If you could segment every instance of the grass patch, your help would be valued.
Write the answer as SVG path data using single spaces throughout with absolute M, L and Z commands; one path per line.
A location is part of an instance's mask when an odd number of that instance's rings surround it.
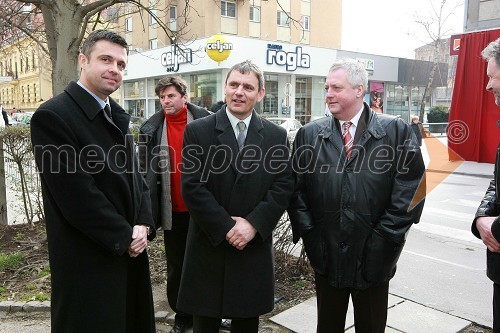
M 14 253 L 8 254 L 0 253 L 0 272 L 3 272 L 10 269 L 14 269 L 20 266 L 22 262 L 23 256 L 21 253 Z
M 24 239 L 25 238 L 25 234 L 20 232 L 19 232 L 14 236 L 14 240 L 19 241 Z
M 48 265 L 46 265 L 38 275 L 38 278 L 41 278 L 46 276 L 50 274 L 50 266 Z
M 40 292 L 39 293 L 35 293 L 24 295 L 21 298 L 21 300 L 25 302 L 32 301 L 45 301 L 50 300 L 50 296 L 47 294 Z

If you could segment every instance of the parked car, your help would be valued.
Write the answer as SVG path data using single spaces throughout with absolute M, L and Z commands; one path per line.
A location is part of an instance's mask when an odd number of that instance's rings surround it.
M 12 115 L 11 118 L 12 119 L 11 124 L 13 126 L 30 126 L 31 117 L 33 116 L 34 112 L 17 112 Z
M 268 117 L 270 118 L 265 118 L 275 124 L 280 126 L 286 129 L 290 143 L 294 141 L 297 132 L 302 126 L 302 125 L 298 120 L 290 118 L 280 117 Z

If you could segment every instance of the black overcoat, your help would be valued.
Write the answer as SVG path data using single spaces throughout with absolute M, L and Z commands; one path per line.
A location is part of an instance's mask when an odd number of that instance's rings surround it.
M 259 316 L 273 309 L 274 286 L 274 264 L 272 234 L 274 228 L 288 205 L 293 187 L 286 133 L 284 129 L 260 117 L 254 112 L 249 126 L 244 149 L 238 154 L 236 138 L 224 108 L 215 114 L 194 121 L 187 125 L 184 135 L 182 186 L 182 195 L 191 215 L 183 272 L 177 307 L 182 311 L 196 315 L 220 318 L 246 318 Z M 241 251 L 231 246 L 224 237 L 235 224 L 230 216 L 240 216 L 248 220 L 258 230 L 255 238 Z
M 52 290 L 51 307 L 52 332 L 117 332 L 155 332 L 154 315 L 147 252 L 143 253 L 136 258 L 132 258 L 126 253 L 131 240 L 133 226 L 137 224 L 149 225 L 154 230 L 148 189 L 139 173 L 132 137 L 127 136 L 130 117 L 117 103 L 110 99 L 114 125 L 106 118 L 97 101 L 76 83 L 71 82 L 64 92 L 41 105 L 31 119 L 31 133 L 36 163 L 40 171 L 48 240 Z

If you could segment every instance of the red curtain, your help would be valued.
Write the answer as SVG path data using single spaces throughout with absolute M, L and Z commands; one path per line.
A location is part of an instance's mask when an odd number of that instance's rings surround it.
M 500 131 L 497 125 L 497 121 L 500 117 L 500 107 L 495 105 L 493 94 L 485 89 L 488 79 L 486 72 L 487 63 L 481 56 L 481 51 L 491 42 L 500 37 L 500 30 L 485 31 L 465 34 L 460 37 L 460 48 L 458 58 L 455 81 L 450 111 L 448 139 L 448 144 L 450 148 L 465 160 L 481 162 L 494 163 L 496 149 L 500 139 Z M 449 159 L 453 159 L 451 153 Z

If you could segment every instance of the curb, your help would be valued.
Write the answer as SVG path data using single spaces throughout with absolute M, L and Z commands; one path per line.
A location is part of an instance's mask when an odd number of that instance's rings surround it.
M 36 312 L 43 312 L 50 313 L 50 301 L 31 301 L 27 302 L 11 301 L 2 301 L 0 304 L 0 312 L 12 313 L 21 312 L 31 313 Z
M 31 301 L 27 302 L 13 301 L 0 301 L 0 313 L 12 314 L 17 313 L 45 313 L 50 314 L 51 302 L 49 301 Z M 156 311 L 155 314 L 155 322 L 162 322 L 166 323 L 169 317 L 169 311 Z

